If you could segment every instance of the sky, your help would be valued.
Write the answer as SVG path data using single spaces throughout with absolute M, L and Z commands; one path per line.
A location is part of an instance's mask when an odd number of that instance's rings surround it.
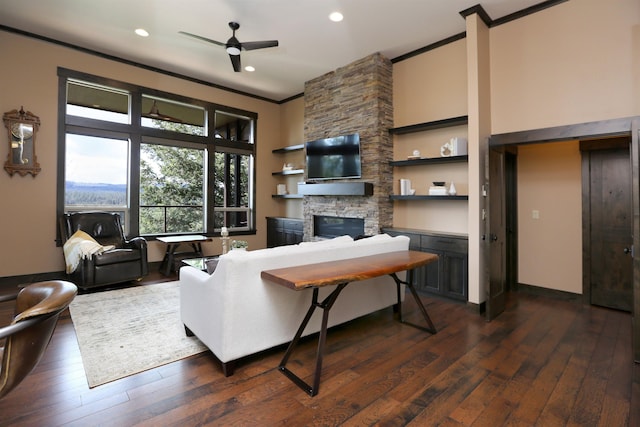
M 87 183 L 127 184 L 128 170 L 129 141 L 107 138 L 103 138 L 73 134 L 67 134 L 66 145 L 66 154 L 65 181 L 70 181 Z

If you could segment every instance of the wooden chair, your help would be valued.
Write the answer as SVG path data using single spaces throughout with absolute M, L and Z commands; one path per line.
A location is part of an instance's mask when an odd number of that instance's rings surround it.
M 4 347 L 0 347 L 0 399 L 6 395 L 18 385 L 33 369 L 41 359 L 49 343 L 61 312 L 65 310 L 77 294 L 77 288 L 73 283 L 57 280 L 31 284 L 23 288 L 17 294 L 0 297 L 0 302 L 15 300 L 15 316 L 8 326 L 0 328 L 0 340 L 5 339 Z

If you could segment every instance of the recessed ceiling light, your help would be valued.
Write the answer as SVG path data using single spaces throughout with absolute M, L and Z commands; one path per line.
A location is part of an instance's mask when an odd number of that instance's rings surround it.
M 343 15 L 339 12 L 334 12 L 329 15 L 329 19 L 334 22 L 339 22 L 343 20 Z
M 135 32 L 136 34 L 142 37 L 148 37 L 149 35 L 149 33 L 145 30 L 141 28 L 139 28 L 135 30 Z
M 254 67 L 249 65 L 244 67 L 245 71 L 252 72 L 256 71 Z

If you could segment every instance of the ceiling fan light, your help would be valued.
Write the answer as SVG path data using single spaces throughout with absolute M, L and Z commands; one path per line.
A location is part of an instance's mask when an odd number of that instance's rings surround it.
M 329 15 L 329 19 L 334 22 L 340 22 L 342 21 L 344 17 L 343 17 L 342 13 L 335 11 L 337 12 L 333 12 Z
M 135 29 L 135 33 L 139 36 L 144 37 L 148 37 L 149 35 L 149 34 L 145 29 L 139 28 L 137 29 Z
M 233 55 L 235 56 L 240 55 L 241 50 L 240 49 L 240 48 L 233 46 L 228 46 L 226 49 L 226 50 L 229 55 Z

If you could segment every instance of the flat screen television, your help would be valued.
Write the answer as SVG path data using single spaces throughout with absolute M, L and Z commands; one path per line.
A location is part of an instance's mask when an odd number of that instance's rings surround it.
M 352 134 L 305 142 L 307 176 L 307 180 L 311 181 L 320 180 L 351 178 L 361 178 L 361 167 L 360 144 L 359 134 Z

